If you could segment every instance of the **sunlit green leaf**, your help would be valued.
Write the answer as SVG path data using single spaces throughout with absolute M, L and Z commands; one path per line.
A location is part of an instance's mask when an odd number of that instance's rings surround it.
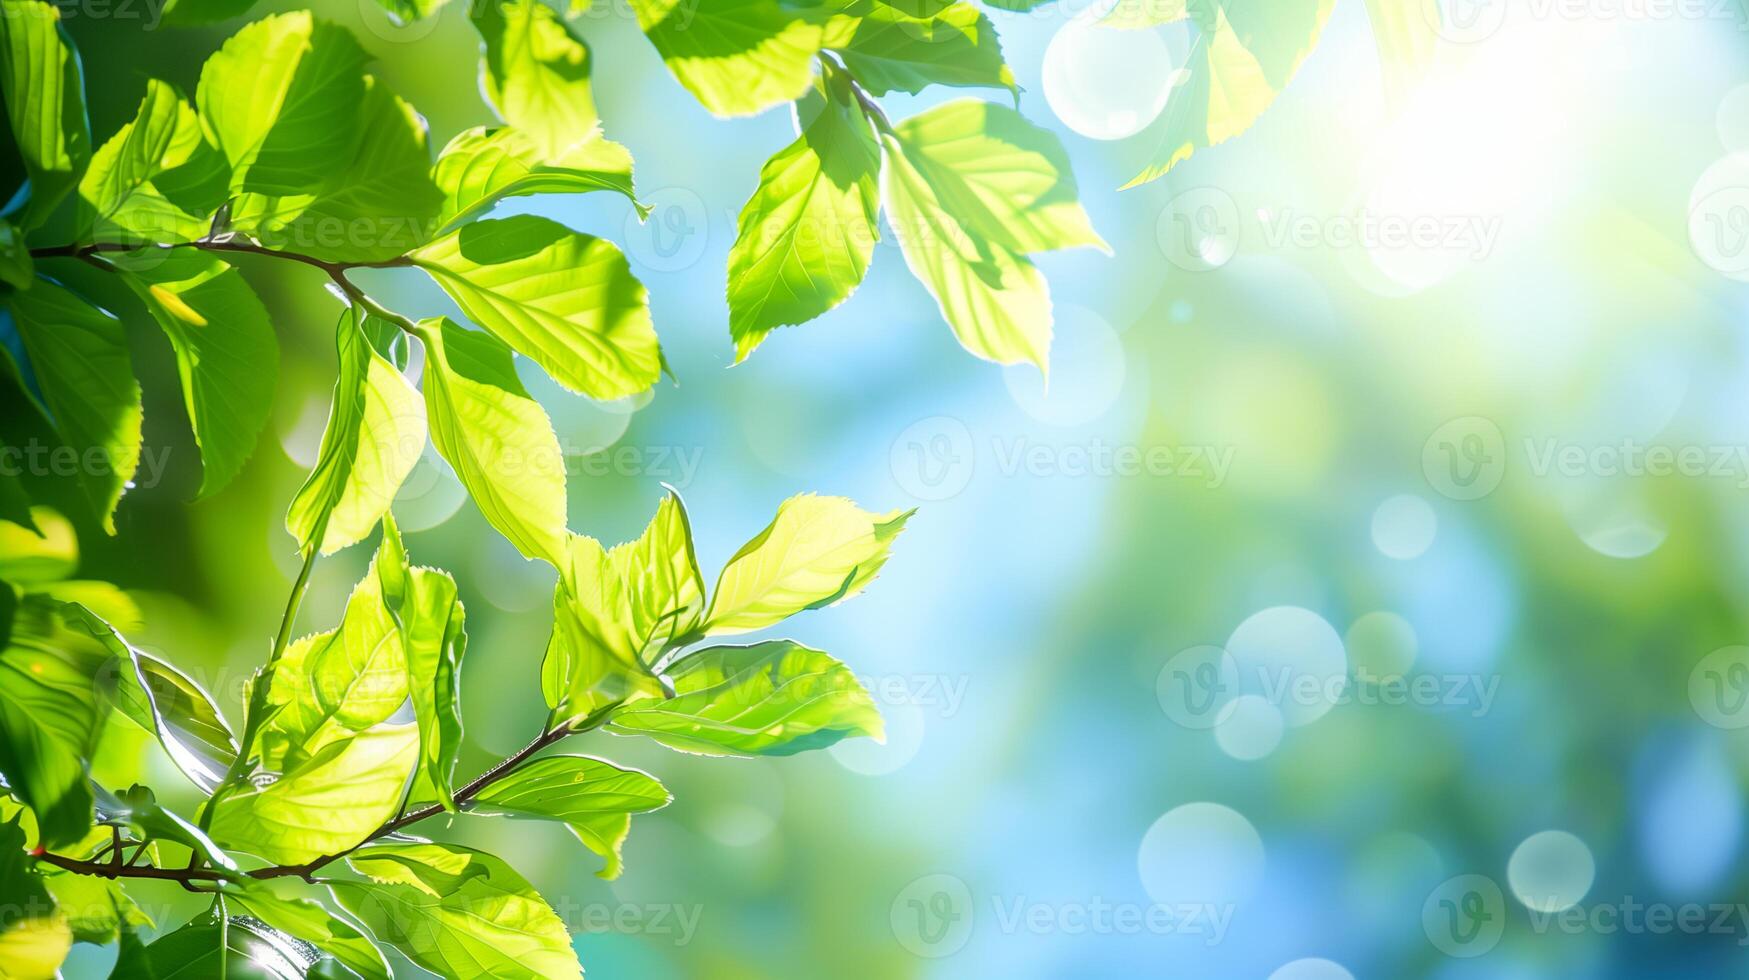
M 40 279 L 30 289 L 10 294 L 6 299 L 56 427 L 66 444 L 79 452 L 79 477 L 94 511 L 107 531 L 114 533 L 113 513 L 127 481 L 131 478 L 139 461 L 142 419 L 140 387 L 134 378 L 125 329 L 117 319 L 52 281 Z
M 0 579 L 28 588 L 68 578 L 76 571 L 79 558 L 78 541 L 72 524 L 58 512 L 45 507 L 36 507 L 31 513 L 34 530 L 13 522 L 0 523 Z
M 624 255 L 611 242 L 573 231 L 545 218 L 524 215 L 470 223 L 415 251 L 411 256 L 456 302 L 468 317 L 532 360 L 567 388 L 600 399 L 613 399 L 639 393 L 654 384 L 660 374 L 660 356 L 644 287 L 631 273 Z
M 556 980 L 583 976 L 564 924 L 528 882 L 497 857 L 457 845 L 397 843 L 368 846 L 347 859 L 353 869 L 373 882 L 333 881 L 329 887 L 339 902 L 365 924 L 380 940 L 389 943 L 418 965 L 442 976 L 497 977 L 506 980 Z
M 502 120 L 528 136 L 542 160 L 556 159 L 575 143 L 589 137 L 598 127 L 599 120 L 590 85 L 591 54 L 586 44 L 572 33 L 558 15 L 538 0 L 483 0 L 472 7 L 472 20 L 484 42 L 482 89 Z
M 139 839 L 172 842 L 188 849 L 215 869 L 233 871 L 237 869 L 236 862 L 192 822 L 157 803 L 154 795 L 148 787 L 135 785 L 125 790 L 113 793 L 100 787 L 94 787 L 96 819 L 100 824 L 126 829 Z
M 123 925 L 131 927 L 151 926 L 151 920 L 114 880 L 69 873 L 57 873 L 44 876 L 42 880 L 72 932 L 75 941 L 102 945 L 116 940 Z
M 318 903 L 307 899 L 283 897 L 256 883 L 242 886 L 227 886 L 225 892 L 228 904 L 275 929 L 309 943 L 337 960 L 364 980 L 388 980 L 392 973 L 382 953 L 356 926 Z
M 564 555 L 566 508 L 564 461 L 546 411 L 530 397 L 517 377 L 509 348 L 489 335 L 463 329 L 447 319 L 422 322 L 420 335 L 426 346 L 425 393 L 433 441 L 488 521 L 527 557 L 544 559 L 557 566 Z
M 26 231 L 40 225 L 76 183 L 90 156 L 91 139 L 78 56 L 60 31 L 60 8 L 35 0 L 0 0 L 0 91 L 13 136 L 30 179 L 30 197 L 20 220 Z
M 422 453 L 427 436 L 424 404 L 419 394 L 400 372 L 370 345 L 361 327 L 366 315 L 354 306 L 341 314 L 337 329 L 338 371 L 330 413 L 314 467 L 293 500 L 286 516 L 286 528 L 306 549 L 319 541 L 321 553 L 328 554 L 364 539 L 376 526 Z
M 122 656 L 116 695 L 118 706 L 127 717 L 157 737 L 175 764 L 203 791 L 212 791 L 234 760 L 238 750 L 233 733 L 210 696 L 191 679 L 168 664 L 127 645 L 112 634 Z
M 620 852 L 632 814 L 648 812 L 665 806 L 672 798 L 657 780 L 642 771 L 623 768 L 603 760 L 582 756 L 550 756 L 526 764 L 507 777 L 490 785 L 470 802 L 469 813 L 565 822 L 584 844 L 607 861 L 599 876 L 607 880 L 619 876 L 623 866 Z
M 460 692 L 461 661 L 466 649 L 465 612 L 454 581 L 447 573 L 431 568 L 409 566 L 394 520 L 384 519 L 384 545 L 379 556 L 377 571 L 384 604 L 395 622 L 404 653 L 408 688 L 420 734 L 422 772 L 433 792 L 448 809 L 456 808 L 452 792 L 453 773 L 463 738 Z
M 146 946 L 148 961 L 158 980 L 301 980 L 316 960 L 307 946 L 260 922 L 239 916 L 232 916 L 227 919 L 198 921 L 160 938 Z
M 897 90 L 915 94 L 932 84 L 966 87 L 999 87 L 1019 92 L 1014 77 L 1004 61 L 994 26 L 976 6 L 963 0 L 934 10 L 918 9 L 913 3 L 867 0 L 867 10 L 859 17 L 849 40 L 837 48 L 857 82 L 874 96 Z
M 772 157 L 762 168 L 758 189 L 740 213 L 737 238 L 728 258 L 728 293 L 731 333 L 736 342 L 737 360 L 744 359 L 775 327 L 802 323 L 819 316 L 848 297 L 865 275 L 878 235 L 880 152 L 868 119 L 841 72 L 825 75 L 825 105 L 796 141 Z
M 763 628 L 805 610 L 832 604 L 859 594 L 887 560 L 892 543 L 911 514 L 897 510 L 881 516 L 866 512 L 847 499 L 803 494 L 782 503 L 772 523 L 739 550 L 720 574 L 703 627 L 709 634 L 732 634 Z
M 720 0 L 707 4 L 675 0 L 631 0 L 642 29 L 674 75 L 712 113 L 721 116 L 748 115 L 799 97 L 811 83 L 814 59 L 824 38 L 819 16 L 804 7 L 787 5 L 779 0 Z
M 603 138 L 597 129 L 552 160 L 545 160 L 531 137 L 512 127 L 492 129 L 477 127 L 458 134 L 442 151 L 433 174 L 446 199 L 439 216 L 439 224 L 447 226 L 482 214 L 505 197 L 547 193 L 585 193 L 604 189 L 622 194 L 636 204 L 632 180 L 632 158 L 622 145 Z
M 210 835 L 222 846 L 281 863 L 294 864 L 345 851 L 359 844 L 398 811 L 417 760 L 419 740 L 416 726 L 381 726 L 326 746 L 306 762 L 263 787 L 232 794 L 218 803 Z
M 7 980 L 44 980 L 55 977 L 73 942 L 72 931 L 65 917 L 59 914 L 41 875 L 32 870 L 27 860 L 25 834 L 16 821 L 0 822 L 0 978 Z
M 107 241 L 176 242 L 195 240 L 206 230 L 207 222 L 201 215 L 189 213 L 157 186 L 162 177 L 175 189 L 187 175 L 216 162 L 213 150 L 204 142 L 195 112 L 169 84 L 149 78 L 146 94 L 133 120 L 125 124 L 93 154 L 91 165 L 79 183 L 79 234 Z
M 208 254 L 191 249 L 173 249 L 157 254 L 127 253 L 113 260 L 163 329 L 175 349 L 186 409 L 199 446 L 204 470 L 200 494 L 207 497 L 229 483 L 252 452 L 272 406 L 271 392 L 277 369 L 278 347 L 265 307 L 236 270 Z
M 747 646 L 711 647 L 686 655 L 667 673 L 676 695 L 665 700 L 632 703 L 611 714 L 609 729 L 624 734 L 645 735 L 673 749 L 705 755 L 786 755 L 830 746 L 844 738 L 859 735 L 883 738 L 883 724 L 871 697 L 847 667 L 826 654 L 789 641 L 773 641 Z

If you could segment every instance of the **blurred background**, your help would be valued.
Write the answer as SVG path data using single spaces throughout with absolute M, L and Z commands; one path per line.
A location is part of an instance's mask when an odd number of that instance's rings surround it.
M 677 383 L 630 403 L 592 404 L 525 370 L 570 454 L 571 527 L 613 542 L 638 533 L 668 482 L 686 497 L 707 578 L 796 491 L 842 494 L 871 509 L 921 508 L 867 596 L 796 620 L 784 632 L 850 663 L 881 703 L 890 737 L 783 760 L 708 761 L 601 734 L 576 747 L 654 772 L 677 801 L 634 822 L 623 877 L 611 883 L 561 826 L 461 818 L 443 834 L 492 846 L 556 901 L 591 978 L 1561 977 L 1730 976 L 1749 971 L 1743 789 L 1749 770 L 1749 335 L 1749 20 L 1738 0 L 1458 2 L 1421 86 L 1388 103 L 1364 3 L 1342 0 L 1304 70 L 1254 129 L 1136 190 L 1116 191 L 1157 155 L 1157 117 L 1185 60 L 1186 28 L 1113 32 L 1078 0 L 1019 15 L 992 9 L 1029 118 L 1062 136 L 1093 223 L 1116 251 L 1043 255 L 1057 317 L 1051 379 L 978 361 L 961 350 L 889 238 L 853 299 L 815 323 L 780 331 L 732 370 L 723 274 L 738 215 L 765 158 L 794 136 L 787 113 L 714 120 L 669 76 L 623 2 L 600 0 L 572 22 L 590 44 L 606 132 L 632 149 L 648 224 L 611 194 L 507 202 L 621 243 L 647 286 Z M 168 464 L 123 499 L 115 539 L 83 533 L 83 574 L 126 586 L 145 613 L 135 641 L 184 665 L 239 716 L 242 680 L 265 653 L 296 563 L 282 511 L 314 457 L 330 396 L 335 305 L 299 270 L 241 265 L 275 313 L 283 354 L 270 430 L 237 484 L 191 506 L 199 477 L 166 346 L 148 329 L 134 336 L 146 390 L 146 448 Z M 549 625 L 552 573 L 494 535 L 432 452 L 394 506 L 414 560 L 454 570 L 469 610 L 464 773 L 522 746 L 545 716 L 536 676 Z M 434 147 L 491 117 L 477 92 L 477 40 L 458 1 L 430 21 L 399 28 L 370 0 L 316 0 L 316 11 L 358 32 L 389 84 L 428 115 Z M 130 119 L 150 75 L 193 91 L 200 63 L 235 26 L 148 34 L 113 8 L 67 22 L 83 53 L 98 138 Z M 298 632 L 330 627 L 369 557 L 367 544 L 320 563 Z M 415 316 L 454 310 L 430 282 L 396 269 L 367 283 L 390 306 Z M 167 886 L 140 899 L 170 928 L 202 903 Z M 66 975 L 105 976 L 113 952 L 80 946 Z M 145 751 L 144 777 L 174 802 L 179 775 Z M 884 99 L 894 119 L 965 92 Z M 132 306 L 93 275 L 74 281 L 116 309 Z

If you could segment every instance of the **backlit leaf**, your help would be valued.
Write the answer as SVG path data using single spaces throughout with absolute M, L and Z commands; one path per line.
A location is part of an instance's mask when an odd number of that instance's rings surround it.
M 666 805 L 672 798 L 657 780 L 641 771 L 622 768 L 606 761 L 584 756 L 549 756 L 528 763 L 505 778 L 490 785 L 469 803 L 468 812 L 517 818 L 553 820 L 566 823 L 581 841 L 607 861 L 599 876 L 608 880 L 617 877 L 622 869 L 621 850 L 631 814 L 653 811 Z
M 91 142 L 79 57 L 60 30 L 60 8 L 35 0 L 0 0 L 0 92 L 14 139 L 30 179 L 30 197 L 19 222 L 27 231 L 40 225 L 78 181 L 90 155 Z
M 673 74 L 709 111 L 718 116 L 749 115 L 801 96 L 811 83 L 814 59 L 825 36 L 818 16 L 802 7 L 786 5 L 778 0 L 715 0 L 707 5 L 679 0 L 631 0 L 641 27 Z

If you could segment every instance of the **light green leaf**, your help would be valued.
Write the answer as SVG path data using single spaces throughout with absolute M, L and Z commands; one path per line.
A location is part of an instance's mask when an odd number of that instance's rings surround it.
M 147 786 L 135 785 L 124 791 L 113 793 L 94 785 L 96 818 L 99 824 L 124 828 L 142 840 L 174 842 L 197 854 L 213 868 L 228 871 L 237 871 L 236 862 L 220 849 L 193 823 L 158 804 L 153 793 Z
M 159 323 L 175 349 L 186 409 L 202 456 L 204 471 L 199 496 L 208 497 L 229 483 L 249 456 L 270 412 L 278 357 L 277 343 L 265 307 L 236 270 L 208 254 L 191 249 L 174 249 L 147 255 L 126 252 L 111 259 Z
M 133 374 L 125 329 L 119 321 L 53 281 L 41 278 L 31 289 L 11 294 L 7 300 L 55 425 L 65 443 L 80 453 L 79 477 L 93 510 L 108 533 L 115 533 L 112 514 L 139 461 L 142 418 L 140 389 Z
M 483 0 L 472 7 L 471 18 L 483 41 L 482 89 L 501 119 L 530 138 L 541 160 L 556 159 L 600 127 L 590 83 L 591 54 L 586 44 L 572 33 L 558 15 L 538 0 Z
M 468 224 L 415 251 L 411 256 L 456 302 L 468 317 L 538 364 L 565 387 L 606 401 L 647 390 L 660 376 L 660 356 L 644 287 L 631 273 L 625 258 L 613 243 L 573 231 L 547 219 L 526 215 Z
M 564 924 L 528 882 L 497 857 L 460 846 L 425 843 L 378 844 L 360 849 L 347 860 L 355 871 L 372 879 L 372 883 L 334 881 L 329 887 L 341 905 L 360 919 L 378 938 L 394 946 L 416 964 L 442 976 L 495 977 L 505 980 L 556 980 L 583 976 Z
M 848 499 L 802 494 L 784 501 L 771 524 L 741 548 L 721 573 L 702 629 L 709 634 L 733 634 L 764 628 L 802 611 L 832 604 L 857 595 L 887 561 L 892 543 L 912 513 L 895 511 L 880 516 L 862 510 Z
M 420 336 L 426 346 L 424 389 L 433 441 L 489 522 L 527 557 L 542 559 L 558 566 L 564 553 L 566 502 L 564 461 L 549 418 L 517 378 L 509 349 L 489 335 L 464 329 L 445 319 L 420 323 Z
M 25 596 L 15 612 L 9 644 L 0 651 L 0 776 L 35 814 L 43 846 L 53 848 L 81 841 L 93 824 L 93 798 L 86 772 L 104 726 L 114 674 L 114 659 L 108 648 L 87 630 L 76 608 L 37 596 Z
M 227 886 L 223 889 L 228 901 L 236 910 L 247 913 L 270 927 L 309 943 L 330 956 L 365 980 L 388 980 L 393 975 L 382 953 L 355 925 L 316 902 L 307 899 L 282 897 L 260 884 L 249 883 L 241 886 Z
M 71 522 L 54 510 L 40 506 L 31 509 L 30 516 L 36 530 L 11 522 L 0 522 L 0 579 L 31 591 L 42 585 L 71 577 L 77 568 L 79 556 L 78 540 Z
M 743 646 L 710 647 L 685 656 L 668 674 L 676 695 L 666 700 L 632 703 L 611 714 L 608 729 L 621 734 L 644 735 L 675 750 L 706 755 L 786 755 L 827 747 L 847 737 L 862 735 L 883 739 L 883 722 L 870 696 L 847 667 L 825 654 L 786 640 Z
M 175 189 L 186 175 L 217 162 L 215 152 L 204 142 L 197 116 L 172 86 L 155 79 L 149 79 L 145 96 L 135 117 L 99 148 L 79 184 L 79 233 L 82 238 L 145 243 L 192 241 L 204 233 L 208 224 L 202 216 L 188 213 L 158 188 L 157 181 L 168 172 L 167 184 Z
M 773 0 L 716 0 L 708 5 L 677 0 L 631 0 L 642 29 L 675 77 L 712 113 L 723 117 L 749 115 L 802 96 L 812 82 L 814 60 L 825 36 L 817 14 Z
M 303 549 L 318 544 L 325 555 L 365 539 L 385 513 L 424 449 L 427 436 L 425 409 L 417 389 L 369 343 L 362 326 L 367 314 L 351 306 L 341 314 L 337 328 L 338 370 L 331 410 L 314 467 L 287 510 L 286 527 Z
M 0 822 L 0 895 L 5 899 L 0 905 L 0 978 L 7 980 L 43 980 L 55 977 L 73 942 L 73 936 L 66 918 L 58 912 L 41 876 L 31 869 L 26 854 L 26 836 L 16 820 Z
M 309 947 L 261 922 L 237 916 L 225 919 L 192 923 L 149 944 L 146 949 L 150 970 L 162 980 L 302 980 L 316 961 Z
M 119 649 L 121 666 L 116 694 L 118 707 L 129 719 L 157 737 L 172 760 L 202 792 L 211 792 L 236 758 L 237 748 L 235 737 L 213 700 L 198 684 L 168 664 L 129 646 L 111 631 L 112 649 Z M 87 615 L 96 627 L 95 617 Z
M 89 158 L 91 142 L 79 57 L 60 30 L 60 11 L 56 6 L 34 0 L 0 0 L 0 93 L 15 142 L 30 180 L 30 197 L 19 222 L 26 231 L 39 227 L 76 183 Z
M 642 217 L 649 209 L 637 203 L 633 188 L 631 155 L 622 145 L 603 138 L 597 128 L 552 162 L 544 162 L 538 147 L 524 132 L 511 127 L 492 129 L 477 127 L 458 134 L 441 152 L 433 176 L 446 198 L 437 223 L 446 227 L 481 215 L 505 197 L 550 193 L 584 193 L 601 190 L 616 191 L 631 200 Z
M 868 9 L 858 20 L 849 40 L 837 49 L 859 84 L 875 96 L 898 90 L 915 94 L 932 84 L 966 87 L 1000 87 L 1018 93 L 1018 86 L 1002 55 L 994 25 L 977 7 L 962 0 L 933 11 L 906 9 L 914 4 L 869 0 Z
M 398 24 L 403 25 L 423 19 L 437 12 L 444 4 L 446 0 L 377 0 L 378 4 L 390 14 L 392 19 Z
M 650 668 L 666 647 L 694 634 L 702 614 L 704 591 L 686 512 L 679 496 L 671 491 L 639 539 L 606 550 L 589 536 L 571 534 L 568 561 L 560 566 L 561 578 L 554 595 L 555 627 L 542 670 L 543 691 L 550 707 L 565 717 L 578 717 L 615 702 L 662 695 L 662 689 Z
M 1199 149 L 1214 146 L 1250 128 L 1292 78 L 1318 40 L 1335 0 L 1290 0 L 1264 5 L 1232 0 L 1185 0 L 1160 4 L 1160 15 L 1173 19 L 1194 18 L 1199 30 L 1188 65 L 1189 79 L 1175 90 L 1161 121 L 1154 124 L 1161 132 L 1153 163 L 1125 186 L 1130 188 L 1159 178 Z
M 632 814 L 658 810 L 672 800 L 670 794 L 656 779 L 641 771 L 623 768 L 603 760 L 582 756 L 549 756 L 524 765 L 507 777 L 488 786 L 469 803 L 468 812 L 484 815 L 564 821 L 583 843 L 607 861 L 599 877 L 612 880 L 623 870 L 621 850 Z
M 34 277 L 34 264 L 22 230 L 10 221 L 0 219 L 0 282 L 21 290 L 29 288 Z
M 736 240 L 729 254 L 727 291 L 738 361 L 745 359 L 775 327 L 807 322 L 842 302 L 863 281 L 878 234 L 880 153 L 870 123 L 842 72 L 830 72 L 823 78 L 826 92 L 822 109 L 797 140 L 768 160 L 761 171 L 759 187 L 741 212 Z
M 389 518 L 384 520 L 384 542 L 377 569 L 384 605 L 395 622 L 405 657 L 407 684 L 420 734 L 422 773 L 443 806 L 454 811 L 453 775 L 463 736 L 460 696 L 461 661 L 466 649 L 465 612 L 452 578 L 445 572 L 425 567 L 409 567 L 396 524 Z
M 238 30 L 203 66 L 195 100 L 207 137 L 222 150 L 231 167 L 231 190 L 269 195 L 307 194 L 324 185 L 340 161 L 352 161 L 361 134 L 361 108 L 367 92 L 362 69 L 368 57 L 349 32 L 332 24 L 315 20 L 306 10 L 265 17 Z
M 123 890 L 116 881 L 73 873 L 57 873 L 43 876 L 42 882 L 54 899 L 55 905 L 70 927 L 75 941 L 100 945 L 116 941 L 124 924 L 129 927 L 152 926 L 151 920 Z
M 306 192 L 289 194 L 247 193 L 237 199 L 230 214 L 230 227 L 270 247 L 336 262 L 366 263 L 393 260 L 429 239 L 443 196 L 432 179 L 425 120 L 374 76 L 367 76 L 355 123 L 360 135 L 347 165 L 326 167 L 324 179 Z
M 325 746 L 309 760 L 268 785 L 225 797 L 216 808 L 210 834 L 221 846 L 250 853 L 275 863 L 296 864 L 347 851 L 364 840 L 398 812 L 418 757 L 418 736 L 416 726 L 382 726 Z

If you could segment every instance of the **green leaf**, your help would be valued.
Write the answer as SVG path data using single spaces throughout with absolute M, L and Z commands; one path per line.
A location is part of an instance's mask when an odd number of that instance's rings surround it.
M 1265 5 L 1232 0 L 1175 0 L 1157 5 L 1156 23 L 1193 17 L 1199 30 L 1188 65 L 1189 79 L 1175 90 L 1161 121 L 1155 124 L 1161 135 L 1151 164 L 1125 186 L 1130 188 L 1159 178 L 1199 149 L 1214 146 L 1247 130 L 1263 113 L 1292 78 L 1319 38 L 1335 0 L 1291 0 Z
M 883 739 L 883 722 L 870 696 L 846 666 L 824 653 L 783 639 L 746 646 L 709 647 L 683 657 L 668 675 L 676 695 L 666 700 L 632 703 L 611 714 L 608 729 L 621 734 L 644 735 L 670 748 L 689 753 L 733 756 L 788 755 L 829 746 L 847 737 L 862 735 Z
M 377 0 L 378 4 L 391 15 L 392 19 L 400 26 L 423 19 L 437 12 L 444 4 L 445 0 Z
M 472 6 L 471 18 L 484 43 L 483 92 L 501 119 L 530 138 L 542 160 L 558 158 L 574 144 L 591 136 L 600 126 L 590 84 L 591 52 L 552 10 L 537 0 L 485 0 Z
M 631 0 L 641 27 L 672 73 L 712 114 L 725 117 L 748 115 L 800 97 L 812 83 L 814 59 L 825 36 L 817 15 L 774 0 L 720 0 L 707 4 L 670 0 Z
M 93 511 L 106 531 L 114 534 L 114 510 L 139 461 L 142 422 L 141 393 L 133 374 L 125 329 L 119 321 L 53 281 L 41 278 L 31 289 L 11 294 L 7 300 L 55 425 L 65 443 L 79 452 L 79 477 Z
M 65 917 L 59 914 L 41 875 L 32 870 L 27 859 L 25 833 L 15 820 L 0 823 L 0 895 L 5 897 L 0 903 L 0 976 L 9 980 L 38 980 L 55 977 L 73 942 L 72 932 Z
M 77 568 L 79 556 L 78 542 L 72 524 L 56 511 L 45 507 L 32 508 L 31 515 L 34 531 L 22 525 L 10 522 L 0 523 L 0 579 L 29 589 L 70 577 Z
M 388 980 L 393 975 L 382 953 L 356 926 L 318 903 L 307 899 L 281 897 L 259 884 L 249 883 L 241 886 L 227 886 L 224 890 L 228 902 L 272 928 L 311 944 L 366 980 Z
M 36 596 L 25 596 L 16 611 L 9 645 L 0 651 L 0 775 L 36 816 L 43 845 L 52 848 L 80 841 L 93 825 L 93 798 L 86 771 L 101 734 L 108 704 L 106 678 L 112 677 L 113 656 L 105 645 L 87 631 L 75 608 Z
M 166 333 L 176 354 L 186 408 L 201 454 L 204 470 L 199 496 L 208 497 L 229 483 L 249 457 L 271 410 L 273 384 L 277 369 L 278 347 L 265 307 L 235 268 L 211 256 L 192 249 L 173 249 L 150 254 L 124 253 L 111 259 Z
M 463 737 L 460 691 L 461 660 L 466 650 L 465 614 L 454 580 L 446 573 L 435 569 L 409 566 L 393 518 L 384 520 L 384 543 L 377 570 L 384 603 L 395 623 L 404 653 L 408 687 L 420 734 L 422 771 L 439 800 L 452 812 L 456 807 L 452 792 L 453 776 Z
M 170 665 L 133 648 L 110 631 L 111 648 L 119 651 L 121 667 L 116 694 L 118 707 L 129 719 L 157 737 L 172 760 L 202 792 L 211 792 L 234 761 L 238 750 L 235 737 L 213 700 L 198 684 Z M 87 613 L 93 629 L 103 625 Z
M 229 849 L 244 851 L 276 863 L 299 864 L 356 847 L 398 812 L 417 760 L 419 741 L 416 726 L 382 726 L 323 747 L 312 758 L 265 786 L 225 797 L 217 806 L 210 833 L 215 841 Z
M 428 843 L 394 843 L 363 847 L 348 858 L 351 867 L 374 883 L 335 881 L 328 885 L 338 901 L 382 940 L 392 945 L 419 966 L 443 976 L 543 980 L 583 976 L 564 924 L 528 882 L 497 857 L 460 846 Z
M 79 238 L 148 243 L 193 241 L 206 231 L 207 222 L 197 214 L 189 213 L 157 186 L 160 182 L 177 191 L 194 172 L 219 164 L 216 153 L 203 141 L 198 117 L 172 86 L 155 79 L 149 79 L 145 96 L 135 116 L 97 150 L 79 185 Z M 178 199 L 188 204 L 188 195 L 177 193 Z
M 0 282 L 21 290 L 29 288 L 34 277 L 34 265 L 22 230 L 10 221 L 0 219 Z
M 44 876 L 42 880 L 72 932 L 75 941 L 103 945 L 117 940 L 122 927 L 152 926 L 152 921 L 122 889 L 116 881 L 72 873 L 57 873 Z
M 542 670 L 542 687 L 550 707 L 564 717 L 580 717 L 608 704 L 664 693 L 650 666 L 667 646 L 693 634 L 702 614 L 704 591 L 686 512 L 678 494 L 670 492 L 639 539 L 605 550 L 594 538 L 571 534 L 567 562 L 560 566 L 561 578 L 554 595 L 555 627 Z
M 456 302 L 468 317 L 538 364 L 565 387 L 598 399 L 610 400 L 642 392 L 656 383 L 662 366 L 644 287 L 631 273 L 625 257 L 613 243 L 573 231 L 548 219 L 524 215 L 468 224 L 415 251 L 411 256 Z
M 775 327 L 807 322 L 842 302 L 863 280 L 878 236 L 880 152 L 868 119 L 842 73 L 832 71 L 824 77 L 826 93 L 822 109 L 796 141 L 772 157 L 762 168 L 759 187 L 741 212 L 736 240 L 728 258 L 728 298 L 738 361 L 745 359 Z
M 617 192 L 630 199 L 643 217 L 649 210 L 636 201 L 632 180 L 632 157 L 624 147 L 601 136 L 598 128 L 551 162 L 544 162 L 539 149 L 530 136 L 510 126 L 493 129 L 478 127 L 459 133 L 441 152 L 433 176 L 446 198 L 437 223 L 446 227 L 483 214 L 503 198 L 544 193 L 585 193 L 601 190 Z
M 319 543 L 321 553 L 328 554 L 367 538 L 385 513 L 421 454 L 427 438 L 425 407 L 415 387 L 369 343 L 362 327 L 368 315 L 351 306 L 341 314 L 337 328 L 338 370 L 331 410 L 314 467 L 287 510 L 286 528 L 305 550 Z
M 33 0 L 0 0 L 0 91 L 13 137 L 30 180 L 30 197 L 19 222 L 26 231 L 39 227 L 76 183 L 90 156 L 91 135 L 86 110 L 79 57 L 59 29 L 60 10 L 54 5 Z
M 487 520 L 528 558 L 540 558 L 558 566 L 564 553 L 566 502 L 564 461 L 549 418 L 517 378 L 509 349 L 489 335 L 464 329 L 445 319 L 420 323 L 420 336 L 426 346 L 424 390 L 433 440 Z
M 243 27 L 204 64 L 195 100 L 207 137 L 220 148 L 231 167 L 231 191 L 288 196 L 310 193 L 327 183 L 338 162 L 353 160 L 361 133 L 361 111 L 367 89 L 362 70 L 368 57 L 349 31 L 316 19 L 306 10 L 269 16 Z
M 897 90 L 915 94 L 932 84 L 965 87 L 999 87 L 1018 94 L 1019 89 L 1001 51 L 995 29 L 987 17 L 975 6 L 966 2 L 953 3 L 932 11 L 910 11 L 903 4 L 871 0 L 847 42 L 837 49 L 856 81 L 873 96 Z
M 660 809 L 671 801 L 671 795 L 658 781 L 646 773 L 590 757 L 561 755 L 542 758 L 527 764 L 482 791 L 469 803 L 468 812 L 482 815 L 559 821 L 567 824 L 580 840 L 607 861 L 599 876 L 605 879 L 617 878 L 623 867 L 621 850 L 631 815 Z
M 139 938 L 133 924 L 122 918 L 118 925 L 118 954 L 110 976 L 111 980 L 158 980 L 156 971 L 151 964 L 150 956 L 145 945 Z
M 230 213 L 231 229 L 254 238 L 266 246 L 337 262 L 370 263 L 394 259 L 428 240 L 444 196 L 430 177 L 431 164 L 425 120 L 376 78 L 367 76 L 355 123 L 360 135 L 347 165 L 327 167 L 325 179 L 302 194 L 242 194 Z
M 296 768 L 321 750 L 388 720 L 408 698 L 407 666 L 400 632 L 383 596 L 380 570 L 402 561 L 386 536 L 367 573 L 351 591 L 338 629 L 302 638 L 289 645 L 275 666 L 266 702 L 276 711 L 261 727 L 259 749 L 267 766 L 287 770 Z
M 233 915 L 227 919 L 192 923 L 149 944 L 146 949 L 150 970 L 164 980 L 302 980 L 316 961 L 306 945 L 258 921 Z
M 741 548 L 720 574 L 703 627 L 708 634 L 733 634 L 764 628 L 802 611 L 836 603 L 857 595 L 886 563 L 892 543 L 912 513 L 895 511 L 880 516 L 862 510 L 848 499 L 802 494 L 784 501 L 771 524 Z
M 209 865 L 217 870 L 238 871 L 236 862 L 215 844 L 195 824 L 158 804 L 153 793 L 147 786 L 135 785 L 124 791 L 114 793 L 94 785 L 96 819 L 99 824 L 124 828 L 142 840 L 173 842 L 197 854 Z

